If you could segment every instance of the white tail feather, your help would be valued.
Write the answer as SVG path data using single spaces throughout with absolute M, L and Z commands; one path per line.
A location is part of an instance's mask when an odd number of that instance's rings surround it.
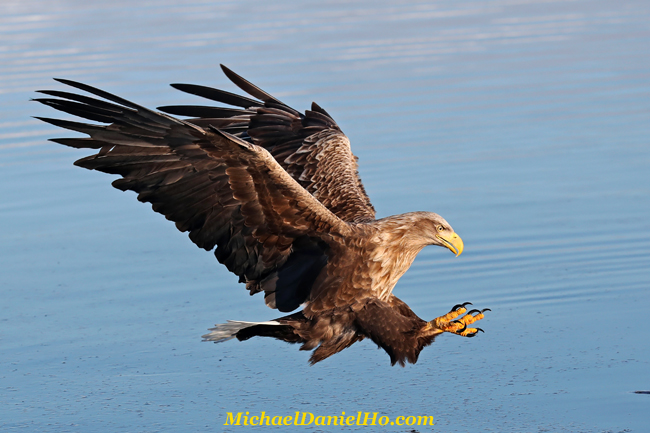
M 223 342 L 234 338 L 239 331 L 246 328 L 258 325 L 282 325 L 276 321 L 254 322 L 240 321 L 234 321 L 228 320 L 227 323 L 216 324 L 214 328 L 209 329 L 211 332 L 202 336 L 203 341 L 212 341 L 216 343 Z

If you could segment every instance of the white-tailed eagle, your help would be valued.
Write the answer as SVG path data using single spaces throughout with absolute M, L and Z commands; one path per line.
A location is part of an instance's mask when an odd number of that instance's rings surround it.
M 431 321 L 424 321 L 391 292 L 423 246 L 432 245 L 444 246 L 459 256 L 464 243 L 445 220 L 435 213 L 415 212 L 378 219 L 357 173 L 357 159 L 352 153 L 349 141 L 329 114 L 315 103 L 303 115 L 223 66 L 225 75 L 251 97 L 197 85 L 173 84 L 174 88 L 236 108 L 201 106 L 160 106 L 162 112 L 189 117 L 185 121 L 141 106 L 91 86 L 67 80 L 58 81 L 103 99 L 61 91 L 39 91 L 52 97 L 35 99 L 59 110 L 100 124 L 93 124 L 46 118 L 39 118 L 54 125 L 87 134 L 89 138 L 58 138 L 51 141 L 76 148 L 93 149 L 98 152 L 76 161 L 75 165 L 121 176 L 112 183 L 117 189 L 135 191 L 139 201 L 152 203 L 153 210 L 166 216 L 200 248 L 214 251 L 217 260 L 238 276 L 251 295 L 262 291 L 267 306 L 288 313 L 302 307 L 301 311 L 267 322 L 230 322 L 216 326 L 204 339 L 217 342 L 233 338 L 245 340 L 255 336 L 267 336 L 302 345 L 301 349 L 314 350 L 309 361 L 314 364 L 368 337 L 390 354 L 392 364 L 416 363 L 420 351 L 444 331 L 471 338 L 481 329 L 468 326 L 482 318 L 484 310 L 466 311 L 467 303 L 457 305 L 448 313 Z

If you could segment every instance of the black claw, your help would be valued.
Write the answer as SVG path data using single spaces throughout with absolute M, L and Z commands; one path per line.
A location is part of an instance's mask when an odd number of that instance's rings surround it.
M 462 329 L 453 332 L 457 333 L 460 333 L 466 330 L 467 329 L 467 325 L 462 322 L 458 320 L 455 320 L 450 323 L 459 323 L 464 325 Z
M 465 308 L 468 305 L 472 305 L 472 303 L 468 302 L 466 302 L 462 304 L 458 304 L 454 306 L 451 310 L 452 311 L 456 311 L 461 308 Z
M 477 332 L 474 334 L 478 333 L 478 331 L 485 333 L 484 332 L 484 330 L 480 328 L 476 328 L 477 330 Z
M 471 315 L 475 313 L 480 313 L 482 312 L 476 309 L 474 309 L 470 311 L 465 314 Z
M 492 310 L 488 308 L 484 308 L 486 309 L 481 310 L 481 313 L 483 313 L 487 311 L 492 311 Z

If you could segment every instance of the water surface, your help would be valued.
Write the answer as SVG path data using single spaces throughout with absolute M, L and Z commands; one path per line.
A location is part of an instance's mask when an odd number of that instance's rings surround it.
M 0 5 L 0 320 L 0 431 L 88 432 L 235 431 L 223 426 L 226 412 L 248 411 L 287 415 L 300 410 L 326 415 L 367 411 L 391 415 L 434 415 L 438 432 L 645 432 L 649 423 L 650 398 L 633 391 L 650 389 L 650 349 L 646 318 L 650 303 L 650 59 L 650 5 L 646 2 L 575 1 L 377 2 L 209 2 L 96 2 L 31 0 Z M 147 206 L 110 186 L 111 177 L 71 166 L 84 153 L 45 141 L 70 134 L 28 117 L 54 115 L 52 110 L 27 101 L 41 88 L 63 89 L 52 76 L 84 81 L 149 106 L 198 102 L 166 85 L 172 82 L 188 82 L 234 89 L 218 69 L 221 62 L 299 110 L 315 100 L 336 118 L 360 159 L 362 179 L 380 217 L 418 209 L 442 214 L 465 240 L 466 250 L 458 259 L 439 248 L 426 248 L 394 290 L 423 318 L 432 319 L 462 300 L 493 310 L 480 326 L 487 332 L 472 340 L 444 335 L 422 353 L 417 366 L 390 367 L 387 355 L 366 340 L 312 368 L 307 365 L 308 353 L 272 340 L 215 345 L 199 342 L 207 328 L 226 319 L 263 320 L 278 316 L 236 283 L 237 279 Z

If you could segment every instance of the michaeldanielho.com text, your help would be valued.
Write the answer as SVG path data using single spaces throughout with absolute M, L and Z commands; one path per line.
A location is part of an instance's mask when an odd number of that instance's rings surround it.
M 284 416 L 278 415 L 270 416 L 263 411 L 258 415 L 252 415 L 248 412 L 227 412 L 225 426 L 306 426 L 310 425 L 319 426 L 384 426 L 388 425 L 407 426 L 434 426 L 434 416 L 398 416 L 394 418 L 379 414 L 378 412 L 358 412 L 354 415 L 348 415 L 344 412 L 339 415 L 315 415 L 309 412 L 297 412 L 293 415 L 288 415 Z

